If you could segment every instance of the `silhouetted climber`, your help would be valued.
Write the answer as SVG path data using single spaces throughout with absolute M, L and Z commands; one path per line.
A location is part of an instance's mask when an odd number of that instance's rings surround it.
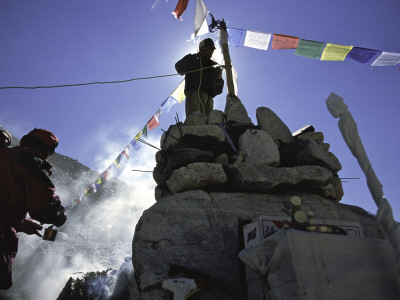
M 178 73 L 185 76 L 185 91 L 186 101 L 185 106 L 186 118 L 193 112 L 198 111 L 208 116 L 208 115 L 213 109 L 214 102 L 212 98 L 222 93 L 224 82 L 222 78 L 222 68 L 213 66 L 217 64 L 215 61 L 211 60 L 215 47 L 213 40 L 208 38 L 201 41 L 199 45 L 199 52 L 196 54 L 189 54 L 184 57 L 175 64 L 175 67 Z
M 52 132 L 42 129 L 34 129 L 20 139 L 20 146 L 3 151 L 0 157 L 0 289 L 9 289 L 12 285 L 12 278 L 11 269 L 18 250 L 18 243 L 17 232 L 23 232 L 30 235 L 35 234 L 40 236 L 41 225 L 26 217 L 28 212 L 30 217 L 41 223 L 53 224 L 57 226 L 63 225 L 66 220 L 65 211 L 57 194 L 53 183 L 49 178 L 52 166 L 46 161 L 47 157 L 53 154 L 58 144 L 58 139 Z

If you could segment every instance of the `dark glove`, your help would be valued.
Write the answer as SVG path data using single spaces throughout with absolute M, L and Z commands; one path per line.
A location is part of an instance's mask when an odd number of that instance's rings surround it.
M 67 220 L 67 216 L 65 214 L 65 209 L 61 206 L 60 205 L 60 210 L 58 211 L 56 219 L 54 223 L 55 226 L 58 227 L 62 226 L 66 221 Z
M 34 234 L 40 236 L 38 237 L 42 237 L 42 234 L 38 231 L 43 229 L 43 227 L 39 224 L 30 219 L 26 218 L 25 218 L 19 231 L 23 232 L 29 235 L 33 235 Z

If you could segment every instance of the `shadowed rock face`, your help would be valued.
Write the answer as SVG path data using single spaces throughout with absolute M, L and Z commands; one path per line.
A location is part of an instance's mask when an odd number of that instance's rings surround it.
M 299 132 L 294 137 L 280 118 L 272 111 L 264 106 L 257 109 L 257 116 L 258 126 L 253 125 L 241 101 L 237 97 L 227 96 L 225 115 L 220 111 L 215 111 L 210 114 L 207 124 L 214 124 L 217 120 L 219 125 L 204 125 L 207 120 L 203 120 L 196 125 L 188 125 L 178 124 L 170 127 L 161 140 L 161 149 L 156 156 L 157 164 L 153 173 L 154 178 L 158 185 L 155 194 L 157 201 L 169 195 L 189 190 L 202 189 L 208 191 L 219 191 L 274 192 L 285 189 L 306 191 L 318 194 L 338 202 L 343 196 L 342 186 L 337 174 L 341 167 L 340 162 L 329 150 L 329 145 L 324 142 L 324 135 L 320 132 Z M 185 123 L 194 124 L 194 120 L 202 118 L 193 113 Z M 223 125 L 221 119 L 226 121 Z
M 324 143 L 324 135 L 311 126 L 292 135 L 281 119 L 267 107 L 257 108 L 257 126 L 252 123 L 241 101 L 236 97 L 228 96 L 224 114 L 218 110 L 211 114 L 206 124 L 221 124 L 215 125 L 204 125 L 204 119 L 196 126 L 172 125 L 168 133 L 164 134 L 161 143 L 162 150 L 156 155 L 157 164 L 153 174 L 157 183 L 156 196 L 157 203 L 144 212 L 136 227 L 132 248 L 132 259 L 135 271 L 135 278 L 132 282 L 131 299 L 172 299 L 172 293 L 161 288 L 161 282 L 166 279 L 179 277 L 192 278 L 201 281 L 201 289 L 196 294 L 197 299 L 247 299 L 246 284 L 242 265 L 238 259 L 238 253 L 244 246 L 242 226 L 261 215 L 266 215 L 287 218 L 291 213 L 291 197 L 295 195 L 301 198 L 303 211 L 313 211 L 316 219 L 360 222 L 365 237 L 383 238 L 373 217 L 360 208 L 337 203 L 343 196 L 342 185 L 337 173 L 341 168 L 339 161 L 329 150 L 329 144 Z
M 171 277 L 168 274 L 173 266 L 181 266 L 194 272 L 187 271 L 180 274 L 181 277 L 196 276 L 196 271 L 208 275 L 206 283 L 213 287 L 209 290 L 199 292 L 198 299 L 242 299 L 244 284 L 240 276 L 241 272 L 241 266 L 238 259 L 238 254 L 243 245 L 242 236 L 240 232 L 240 221 L 245 220 L 250 220 L 261 214 L 279 216 L 284 217 L 290 215 L 290 199 L 293 193 L 284 193 L 277 195 L 250 193 L 210 193 L 200 190 L 192 190 L 174 195 L 163 199 L 144 212 L 136 227 L 132 248 L 132 258 L 136 275 L 140 282 L 134 282 L 137 288 L 147 290 L 141 294 L 141 299 L 170 299 L 170 292 L 160 289 L 146 289 L 147 287 Z M 381 238 L 375 219 L 360 208 L 348 206 L 333 202 L 315 194 L 295 193 L 303 200 L 302 207 L 306 210 L 313 210 L 317 216 L 332 220 L 349 220 L 361 222 L 363 226 L 364 235 L 370 237 Z

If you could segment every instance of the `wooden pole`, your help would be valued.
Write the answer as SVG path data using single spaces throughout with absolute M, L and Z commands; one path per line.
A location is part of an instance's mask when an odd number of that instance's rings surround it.
M 227 86 L 228 90 L 228 94 L 231 94 L 236 95 L 234 85 L 232 70 L 231 58 L 230 57 L 228 44 L 228 40 L 225 21 L 224 23 L 224 20 L 219 28 L 220 32 L 220 37 L 222 48 L 223 57 L 224 57 Z

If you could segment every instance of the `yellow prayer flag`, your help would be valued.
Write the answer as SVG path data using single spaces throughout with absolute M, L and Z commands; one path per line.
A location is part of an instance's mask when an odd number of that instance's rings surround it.
M 353 46 L 346 46 L 328 43 L 327 43 L 321 57 L 321 60 L 334 61 L 344 61 L 344 60 L 350 51 L 352 50 Z
M 175 98 L 180 104 L 185 98 L 184 90 L 185 86 L 185 80 L 182 80 L 181 82 L 171 95 L 171 97 Z
M 143 131 L 140 131 L 135 137 L 134 139 L 137 141 L 140 137 Z

